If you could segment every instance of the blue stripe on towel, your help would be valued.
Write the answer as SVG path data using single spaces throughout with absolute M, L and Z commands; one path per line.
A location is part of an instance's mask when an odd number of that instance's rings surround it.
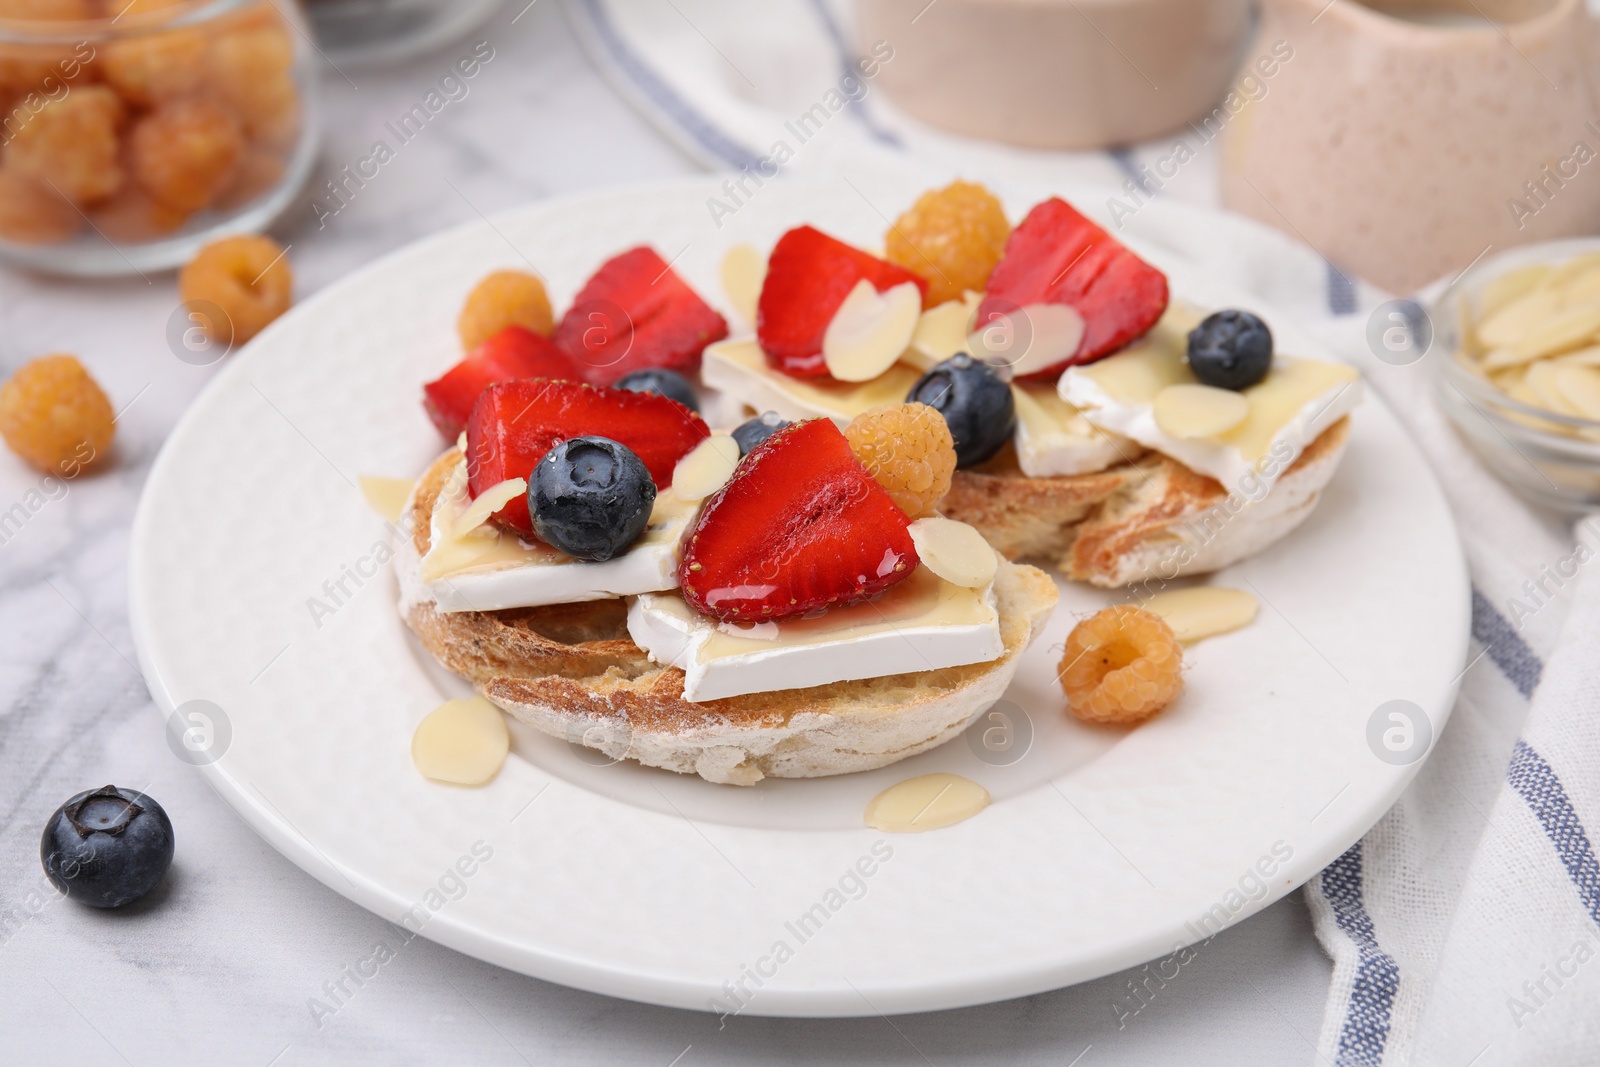
M 1474 586 L 1472 590 L 1471 625 L 1472 637 L 1485 648 L 1486 653 L 1524 698 L 1530 698 L 1542 676 L 1542 663 L 1520 635 L 1483 594 Z
M 761 157 L 730 138 L 675 93 L 652 68 L 630 50 L 612 23 L 603 0 L 578 0 L 601 41 L 615 63 L 652 104 L 681 128 L 703 148 L 735 169 L 754 168 L 761 162 Z
M 856 65 L 854 52 L 826 5 L 826 0 L 811 0 L 810 4 L 833 44 L 837 55 L 837 63 L 842 75 L 854 78 L 859 82 L 863 80 Z M 906 149 L 904 143 L 898 134 L 880 125 L 871 114 L 864 94 L 860 99 L 852 100 L 846 110 L 866 131 L 876 141 L 900 150 Z
M 1507 782 L 1522 796 L 1548 836 L 1577 890 L 1581 901 L 1593 920 L 1600 925 L 1600 866 L 1588 836 L 1559 778 L 1541 755 L 1520 738 L 1514 748 L 1507 773 Z
M 1327 301 L 1330 312 L 1335 315 L 1348 315 L 1355 313 L 1358 304 L 1356 286 L 1353 280 L 1331 262 L 1325 261 L 1327 276 Z
M 1357 947 L 1358 967 L 1339 1037 L 1336 1067 L 1381 1067 L 1399 980 L 1399 968 L 1396 960 L 1378 946 L 1372 921 L 1364 907 L 1362 885 L 1362 845 L 1359 841 L 1320 873 L 1321 892 L 1333 911 L 1337 925 Z

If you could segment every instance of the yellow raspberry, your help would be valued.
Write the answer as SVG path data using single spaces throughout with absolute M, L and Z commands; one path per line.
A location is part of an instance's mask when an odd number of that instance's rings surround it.
M 930 306 L 961 297 L 964 290 L 984 291 L 993 268 L 1000 258 L 1011 229 L 999 200 L 981 184 L 956 181 L 943 189 L 926 192 L 891 227 L 886 237 L 886 259 L 928 280 Z
M 124 169 L 120 158 L 119 130 L 125 120 L 125 108 L 118 96 L 103 86 L 92 85 L 74 89 L 50 101 L 12 135 L 7 125 L 6 166 L 78 205 L 95 202 L 114 194 L 124 182 Z
M 1171 627 L 1161 617 L 1131 605 L 1116 605 L 1076 624 L 1067 640 L 1058 675 L 1073 714 L 1085 721 L 1101 724 L 1131 725 L 1147 719 L 1166 707 L 1182 688 L 1182 649 Z
M 487 275 L 470 292 L 458 319 L 458 332 L 464 350 L 469 352 L 509 326 L 520 326 L 538 334 L 548 336 L 553 329 L 553 314 L 544 285 L 539 278 L 526 272 L 502 270 Z
M 47 244 L 69 240 L 82 226 L 82 214 L 58 192 L 23 175 L 13 168 L 0 163 L 0 238 L 26 244 Z
M 184 303 L 211 304 L 220 309 L 226 321 L 212 322 L 208 307 L 196 309 L 205 319 L 207 331 L 218 343 L 241 344 L 253 337 L 288 309 L 292 301 L 293 274 L 283 248 L 266 236 L 238 236 L 216 240 L 202 248 L 179 273 L 179 294 Z
M 108 453 L 114 431 L 114 411 L 104 392 L 74 356 L 58 354 L 36 359 L 24 365 L 0 390 L 0 435 L 13 452 L 42 471 L 73 477 Z
M 127 158 L 132 175 L 147 192 L 175 209 L 194 213 L 212 204 L 234 181 L 246 144 L 238 119 L 226 108 L 204 97 L 189 97 L 169 101 L 140 117 L 132 126 L 127 137 Z
M 956 466 L 954 443 L 945 418 L 931 407 L 920 402 L 881 406 L 858 415 L 844 430 L 854 455 L 904 512 L 913 518 L 930 515 L 949 491 Z

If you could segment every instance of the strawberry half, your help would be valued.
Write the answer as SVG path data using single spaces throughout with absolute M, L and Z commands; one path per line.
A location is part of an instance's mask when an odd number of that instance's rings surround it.
M 682 551 L 679 571 L 683 596 L 698 612 L 722 620 L 759 621 L 791 617 L 831 605 L 843 605 L 870 597 L 909 577 L 920 561 L 907 530 L 910 520 L 854 456 L 844 435 L 828 418 L 816 418 L 780 430 L 744 457 L 727 484 L 707 501 Z
M 1116 352 L 1149 331 L 1161 317 L 1168 304 L 1167 278 L 1061 199 L 1053 197 L 1035 206 L 1008 238 L 1002 257 L 992 274 L 976 322 L 984 326 L 1001 315 L 1032 304 L 1053 303 L 1073 307 L 1085 320 L 1085 332 L 1076 352 L 1059 364 L 1025 376 L 1029 379 L 1053 378 L 1068 366 L 1089 363 Z
M 704 302 L 652 248 L 642 246 L 622 253 L 605 262 L 585 284 L 553 333 L 553 340 L 578 366 L 591 384 L 610 384 L 631 371 L 649 368 L 666 368 L 692 375 L 698 371 L 704 346 L 727 337 L 728 327 L 722 316 Z
M 516 380 L 493 385 L 482 392 L 467 423 L 467 461 L 469 493 L 475 498 L 485 489 L 511 478 L 528 478 L 537 462 L 557 443 L 580 435 L 601 435 L 627 446 L 641 458 L 659 488 L 670 484 L 676 462 L 710 433 L 700 416 L 665 396 L 552 380 Z M 534 536 L 525 494 L 507 503 L 494 517 L 495 521 L 527 537 Z
M 518 326 L 510 326 L 483 342 L 444 375 L 424 386 L 424 406 L 431 420 L 445 438 L 453 442 L 465 427 L 474 405 L 484 389 L 497 382 L 531 378 L 553 378 L 576 379 L 580 377 L 571 360 L 547 338 Z
M 853 247 L 806 225 L 786 232 L 773 248 L 759 299 L 757 319 L 757 339 L 771 366 L 798 379 L 829 376 L 822 353 L 824 333 L 839 307 L 859 281 L 867 278 L 880 293 L 904 282 L 916 283 L 926 304 L 929 283 L 909 271 Z

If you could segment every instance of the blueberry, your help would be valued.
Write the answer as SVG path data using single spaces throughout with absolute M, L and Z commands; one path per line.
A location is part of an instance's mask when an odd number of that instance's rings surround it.
M 1015 427 L 1014 401 L 1010 387 L 991 366 L 964 353 L 958 353 L 934 367 L 920 378 L 908 394 L 907 401 L 924 403 L 936 409 L 944 416 L 953 437 L 959 468 L 971 467 L 992 457 L 1012 438 Z
M 175 853 L 172 823 L 160 805 L 147 795 L 109 786 L 77 794 L 55 811 L 47 824 L 39 847 L 46 875 L 59 891 L 84 904 L 100 908 L 117 908 L 143 898 L 163 880 Z
M 1243 390 L 1263 380 L 1270 369 L 1273 356 L 1273 340 L 1270 330 L 1262 320 L 1249 312 L 1238 310 L 1223 310 L 1208 316 L 1188 336 L 1187 356 L 1190 368 L 1197 379 L 1207 385 L 1230 390 Z
M 560 443 L 544 455 L 533 470 L 527 496 L 535 531 L 545 542 L 579 559 L 601 563 L 627 550 L 646 529 L 657 492 L 649 470 L 633 451 L 612 439 L 598 436 L 581 436 Z
M 660 394 L 676 401 L 695 412 L 700 412 L 699 399 L 692 385 L 686 377 L 674 371 L 661 368 L 650 368 L 633 371 L 623 376 L 613 383 L 613 387 L 635 392 Z
M 741 456 L 746 455 L 772 435 L 791 424 L 773 411 L 767 411 L 762 414 L 746 421 L 733 430 L 731 435 L 741 449 Z

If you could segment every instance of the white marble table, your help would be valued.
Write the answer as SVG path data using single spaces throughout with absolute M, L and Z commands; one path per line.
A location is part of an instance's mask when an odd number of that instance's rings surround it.
M 305 875 L 254 835 L 164 743 L 160 723 L 136 666 L 127 622 L 125 564 L 132 510 L 162 439 L 213 372 L 175 359 L 164 338 L 177 299 L 172 275 L 94 283 L 45 279 L 0 269 L 0 372 L 51 350 L 79 354 L 122 409 L 114 468 L 76 483 L 0 538 L 0 1063 L 37 1064 L 619 1063 L 699 1065 L 716 1063 L 1309 1064 L 1329 974 L 1298 893 L 1213 940 L 1168 983 L 1134 971 L 1041 996 L 973 1009 L 908 1017 L 829 1021 L 734 1018 L 721 1030 L 715 1017 L 612 1000 L 512 974 L 418 939 L 349 996 L 332 1016 L 317 1016 L 309 1003 L 380 942 L 398 945 L 397 930 Z M 697 168 L 633 113 L 588 64 L 554 3 L 534 4 L 512 25 L 520 0 L 470 40 L 386 71 L 346 71 L 355 87 L 328 70 L 324 170 L 363 156 L 384 122 L 406 110 L 475 41 L 488 39 L 497 53 L 465 99 L 453 105 L 320 230 L 308 201 L 281 221 L 302 296 L 414 238 L 542 196 L 690 173 Z M 36 842 L 49 812 L 74 792 L 108 783 L 147 788 L 171 813 L 179 841 L 175 868 L 156 898 L 112 915 L 47 898 Z M 37 475 L 0 453 L 0 513 L 41 485 Z M 1129 1014 L 1131 983 L 1142 982 L 1148 1006 Z

